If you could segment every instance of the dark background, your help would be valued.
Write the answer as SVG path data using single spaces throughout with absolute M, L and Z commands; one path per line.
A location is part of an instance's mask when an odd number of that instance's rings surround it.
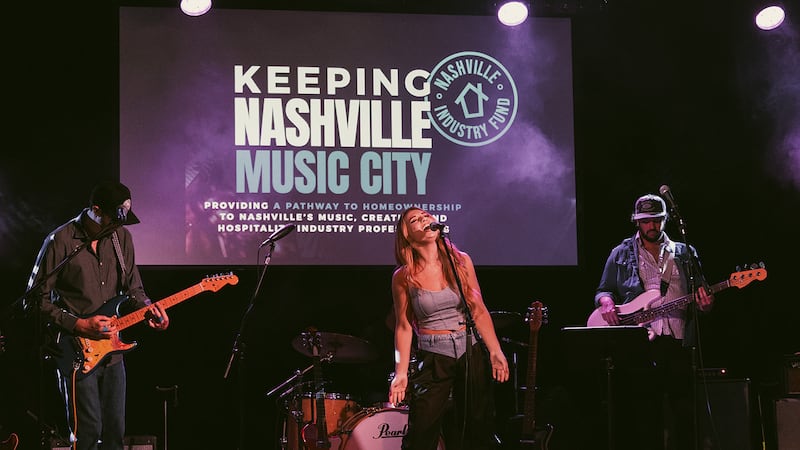
M 772 401 L 783 394 L 784 356 L 800 351 L 798 295 L 794 292 L 800 200 L 800 81 L 797 4 L 782 29 L 769 33 L 756 31 L 751 20 L 755 2 L 717 0 L 664 2 L 647 0 L 611 0 L 603 11 L 573 16 L 573 34 L 579 265 L 564 267 L 484 267 L 477 260 L 478 274 L 489 310 L 523 313 L 534 299 L 547 305 L 549 321 L 540 328 L 537 378 L 540 421 L 556 425 L 550 448 L 604 448 L 603 421 L 596 398 L 574 389 L 572 366 L 581 355 L 564 345 L 561 326 L 581 326 L 592 309 L 594 289 L 610 248 L 634 231 L 628 219 L 636 196 L 670 185 L 686 222 L 689 241 L 699 249 L 709 282 L 723 281 L 739 266 L 763 261 L 770 275 L 763 281 L 719 293 L 713 313 L 702 319 L 702 366 L 727 368 L 731 380 L 748 379 L 753 398 L 750 412 L 765 419 L 754 426 L 754 439 L 773 446 Z M 169 445 L 174 448 L 275 448 L 283 416 L 280 400 L 265 394 L 311 361 L 291 347 L 291 340 L 307 327 L 368 339 L 379 351 L 379 360 L 355 364 L 330 364 L 323 367 L 330 391 L 351 395 L 366 407 L 385 399 L 392 362 L 392 333 L 384 322 L 391 303 L 389 284 L 392 267 L 286 267 L 273 260 L 258 296 L 254 298 L 260 267 L 141 267 L 146 288 L 153 299 L 163 298 L 196 283 L 209 274 L 235 271 L 241 282 L 212 294 L 203 294 L 171 309 L 172 326 L 163 334 L 140 326 L 125 335 L 141 347 L 128 354 L 129 391 L 128 435 L 164 435 L 164 402 L 155 386 L 178 386 L 178 402 L 168 401 Z M 10 305 L 24 293 L 27 277 L 44 235 L 85 207 L 90 189 L 98 180 L 118 176 L 116 6 L 113 1 L 47 4 L 8 5 L 4 45 L 6 143 L 0 166 L 0 275 L 6 294 L 2 305 Z M 12 347 L 2 356 L 4 433 L 17 428 L 30 445 L 32 423 L 25 411 L 41 411 L 46 423 L 59 428 L 58 416 L 48 409 L 52 380 L 37 381 L 34 346 L 16 353 Z M 476 2 L 338 2 L 339 9 L 360 11 L 482 13 L 487 7 Z M 242 316 L 251 299 L 255 305 L 243 333 L 243 356 L 224 377 Z M 515 413 L 509 385 L 498 387 L 500 419 Z M 528 342 L 527 325 L 518 322 L 497 332 L 513 341 Z M 519 374 L 524 385 L 527 349 L 507 343 L 506 354 L 520 357 Z M 485 232 L 499 246 L 510 246 L 499 227 Z M 588 368 L 582 386 L 592 390 L 596 374 Z M 324 9 L 324 5 L 294 2 L 292 8 Z M 262 2 L 259 7 L 290 8 L 287 4 Z M 670 236 L 680 238 L 677 229 L 668 222 Z

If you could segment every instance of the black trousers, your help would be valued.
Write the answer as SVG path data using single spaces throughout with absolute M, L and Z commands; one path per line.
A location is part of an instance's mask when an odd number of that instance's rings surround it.
M 491 370 L 487 353 L 482 344 L 476 344 L 466 353 L 457 359 L 425 351 L 417 351 L 417 369 L 410 379 L 406 396 L 409 404 L 409 419 L 407 432 L 403 439 L 402 450 L 436 450 L 440 438 L 444 436 L 446 449 L 467 450 L 480 450 L 496 448 L 494 433 L 495 416 Z

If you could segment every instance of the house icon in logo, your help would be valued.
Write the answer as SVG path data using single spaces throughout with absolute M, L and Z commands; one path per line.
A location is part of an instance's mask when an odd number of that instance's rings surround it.
M 490 99 L 484 92 L 483 94 L 482 83 L 472 84 L 474 83 L 467 83 L 454 101 L 454 103 L 460 106 L 462 110 L 464 118 L 468 119 L 475 118 L 479 118 L 484 116 L 484 103 Z M 469 108 L 471 103 L 474 108 Z

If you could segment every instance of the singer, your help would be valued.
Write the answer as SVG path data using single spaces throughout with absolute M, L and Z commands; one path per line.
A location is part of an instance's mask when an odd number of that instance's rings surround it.
M 616 421 L 625 424 L 626 433 L 615 433 L 622 440 L 620 448 L 643 450 L 655 449 L 664 450 L 664 441 L 666 436 L 668 450 L 693 449 L 693 406 L 692 389 L 693 377 L 691 348 L 695 345 L 693 331 L 695 317 L 694 310 L 710 311 L 714 299 L 700 286 L 693 307 L 673 310 L 646 325 L 651 339 L 649 346 L 655 373 L 632 375 L 627 387 L 632 395 L 618 394 L 617 399 L 630 399 L 636 404 L 626 404 L 618 409 L 625 416 Z M 657 195 L 647 194 L 636 199 L 631 219 L 636 228 L 635 233 L 613 249 L 607 259 L 595 296 L 595 305 L 609 325 L 620 324 L 615 305 L 631 302 L 647 291 L 661 291 L 653 307 L 689 294 L 688 272 L 691 256 L 698 257 L 695 249 L 683 243 L 672 241 L 663 230 L 667 221 L 667 210 L 664 200 Z M 662 411 L 667 411 L 669 416 L 662 417 Z M 698 285 L 705 284 L 698 279 Z
M 116 338 L 117 328 L 115 318 L 102 315 L 87 316 L 98 309 L 121 292 L 128 294 L 135 308 L 148 308 L 148 326 L 158 330 L 166 330 L 170 319 L 162 306 L 151 302 L 144 290 L 139 271 L 134 260 L 134 246 L 130 231 L 123 226 L 140 222 L 131 209 L 131 194 L 126 186 L 117 182 L 105 182 L 97 185 L 92 191 L 88 206 L 75 218 L 57 228 L 47 236 L 39 253 L 28 284 L 29 289 L 42 280 L 40 287 L 32 291 L 25 304 L 27 310 L 32 311 L 37 303 L 43 320 L 53 329 L 74 336 L 82 336 L 95 340 Z M 76 440 L 74 449 L 95 450 L 101 440 L 103 450 L 122 450 L 125 427 L 126 376 L 122 353 L 116 353 L 97 366 L 89 375 L 73 380 L 74 372 L 60 373 L 59 387 L 65 403 L 60 409 L 69 413 L 67 428 Z M 66 265 L 47 278 L 61 262 L 67 260 Z M 82 248 L 72 259 L 67 258 L 78 248 Z
M 407 400 L 409 407 L 408 431 L 403 438 L 402 449 L 435 450 L 443 431 L 446 438 L 446 448 L 469 450 L 494 448 L 494 414 L 492 378 L 503 383 L 510 377 L 506 358 L 502 351 L 489 313 L 483 301 L 472 261 L 469 255 L 457 249 L 448 238 L 444 239 L 429 212 L 413 207 L 405 210 L 397 222 L 395 234 L 395 255 L 398 266 L 393 275 L 391 283 L 395 317 L 395 372 L 390 385 L 389 402 L 395 405 Z M 469 309 L 482 342 L 467 332 L 465 311 L 456 279 L 460 280 Z M 414 331 L 416 334 L 416 363 L 408 377 Z M 452 416 L 446 411 L 451 388 L 455 406 Z M 444 417 L 454 417 L 452 430 L 446 428 Z M 454 259 L 456 270 L 454 274 L 445 245 Z M 469 391 L 465 392 L 466 380 L 469 380 Z M 463 427 L 464 441 L 460 441 Z M 474 344 L 467 349 L 467 342 Z

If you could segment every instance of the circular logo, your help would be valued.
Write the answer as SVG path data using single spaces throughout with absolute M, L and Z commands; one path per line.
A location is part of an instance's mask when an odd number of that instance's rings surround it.
M 517 89 L 511 76 L 502 64 L 490 56 L 479 52 L 465 51 L 448 56 L 436 65 L 429 75 L 430 95 L 424 99 L 430 103 L 429 120 L 440 134 L 456 144 L 475 147 L 485 145 L 495 141 L 508 131 L 515 118 L 518 104 Z

